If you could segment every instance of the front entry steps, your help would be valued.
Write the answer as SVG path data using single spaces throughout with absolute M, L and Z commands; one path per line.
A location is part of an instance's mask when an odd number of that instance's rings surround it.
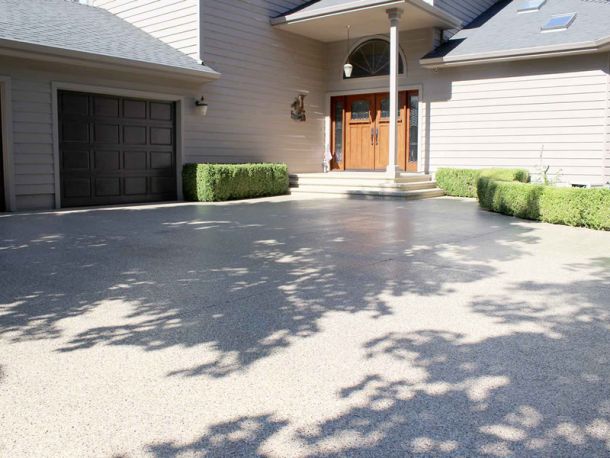
M 300 173 L 290 175 L 290 181 L 291 193 L 323 194 L 350 197 L 398 198 L 403 199 L 421 199 L 444 196 L 444 192 L 436 186 L 430 175 L 407 173 L 402 173 L 395 179 L 389 178 L 378 172 L 331 172 L 329 173 Z

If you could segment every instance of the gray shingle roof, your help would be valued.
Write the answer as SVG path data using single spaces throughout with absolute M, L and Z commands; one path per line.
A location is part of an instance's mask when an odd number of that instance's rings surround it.
M 110 57 L 163 66 L 205 74 L 216 74 L 213 70 L 185 54 L 175 49 L 120 18 L 102 9 L 65 0 L 0 0 L 0 39 L 18 43 L 23 43 Z
M 579 46 L 591 48 L 605 40 L 610 40 L 610 0 L 549 0 L 536 12 L 520 13 L 516 11 L 523 0 L 501 0 L 489 10 L 455 35 L 447 42 L 422 58 L 423 64 L 442 59 L 446 62 L 456 62 L 472 60 L 485 56 L 501 57 L 535 53 L 537 49 L 541 51 L 571 49 Z M 541 28 L 553 15 L 577 12 L 576 19 L 567 30 L 545 33 L 541 33 Z

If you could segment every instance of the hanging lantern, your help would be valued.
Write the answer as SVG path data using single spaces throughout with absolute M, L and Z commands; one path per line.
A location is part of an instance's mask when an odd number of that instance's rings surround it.
M 344 66 L 344 73 L 346 78 L 350 78 L 353 70 L 353 66 L 349 63 L 346 63 Z
M 353 69 L 353 65 L 349 62 L 350 42 L 350 30 L 351 26 L 349 24 L 347 27 L 347 56 L 348 61 L 344 66 L 344 73 L 346 78 L 350 78 L 352 74 Z

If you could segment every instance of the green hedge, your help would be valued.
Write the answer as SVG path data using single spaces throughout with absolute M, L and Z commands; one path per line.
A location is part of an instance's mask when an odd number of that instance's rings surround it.
M 502 169 L 498 168 L 482 169 L 471 169 L 441 168 L 436 173 L 436 181 L 438 186 L 444 191 L 446 195 L 460 197 L 466 197 L 477 198 L 477 181 L 480 176 L 490 177 L 496 180 L 507 181 L 514 181 L 529 182 L 529 173 L 524 169 Z
M 493 211 L 518 217 L 551 223 L 586 227 L 594 229 L 610 230 L 610 189 L 559 188 L 540 184 L 530 184 L 515 182 L 498 181 L 485 177 L 480 177 L 477 186 L 478 196 L 481 207 Z
M 288 193 L 289 185 L 289 178 L 286 164 L 186 164 L 183 169 L 183 189 L 185 199 L 191 201 L 200 201 L 204 202 L 221 201 L 279 195 Z

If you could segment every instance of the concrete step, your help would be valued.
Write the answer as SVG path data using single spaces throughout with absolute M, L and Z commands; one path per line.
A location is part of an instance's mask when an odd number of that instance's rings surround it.
M 388 180 L 353 180 L 349 179 L 337 180 L 330 180 L 319 178 L 309 178 L 305 179 L 291 181 L 290 185 L 295 188 L 310 187 L 321 187 L 367 189 L 380 190 L 402 190 L 406 191 L 410 190 L 427 189 L 431 189 L 436 188 L 436 182 L 432 181 L 410 182 L 395 182 Z
M 304 185 L 306 186 L 293 187 L 289 190 L 294 194 L 321 194 L 351 197 L 390 198 L 413 199 L 421 199 L 444 196 L 444 192 L 440 189 L 435 187 L 424 189 L 403 190 L 401 189 L 365 187 L 331 186 L 324 186 Z
M 313 180 L 317 182 L 320 180 L 338 182 L 356 182 L 360 183 L 375 182 L 386 182 L 395 183 L 393 182 L 407 183 L 432 181 L 431 176 L 424 174 L 402 173 L 395 179 L 387 178 L 383 173 L 377 172 L 331 172 L 329 173 L 311 173 L 291 174 L 290 179 L 291 183 L 302 182 Z

